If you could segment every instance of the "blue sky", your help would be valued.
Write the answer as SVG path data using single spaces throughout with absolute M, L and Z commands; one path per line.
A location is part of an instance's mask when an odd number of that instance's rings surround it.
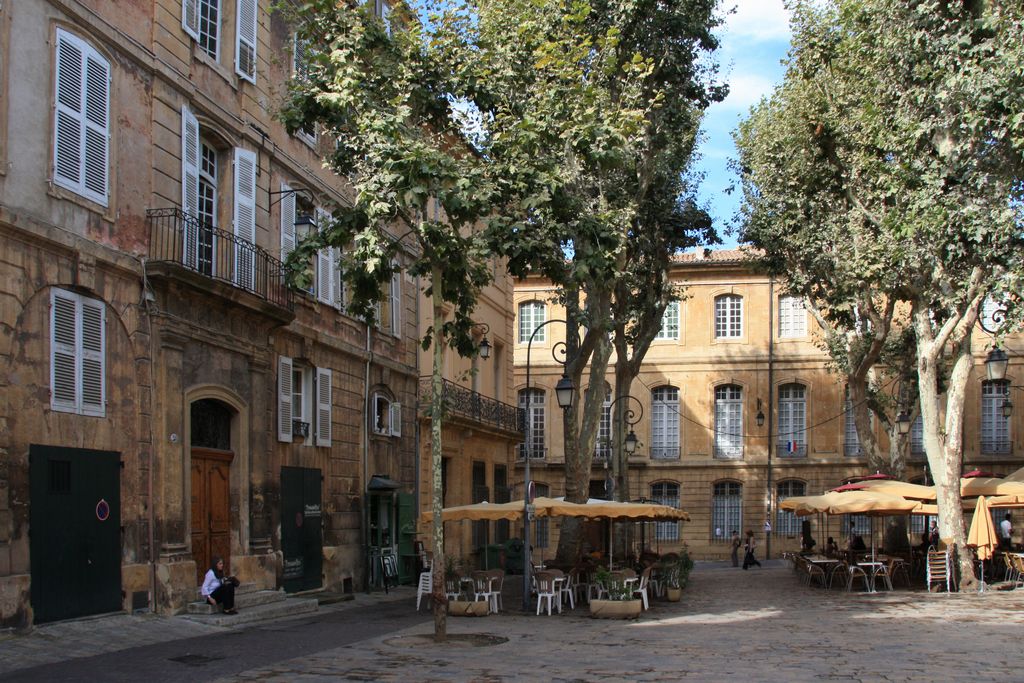
M 747 112 L 783 78 L 783 68 L 779 63 L 785 56 L 789 46 L 788 14 L 783 6 L 783 0 L 723 0 L 724 9 L 735 7 L 736 11 L 727 17 L 726 25 L 719 31 L 721 46 L 718 56 L 722 78 L 731 85 L 730 95 L 726 100 L 709 108 L 703 124 L 704 140 L 698 149 L 701 157 L 696 168 L 705 175 L 698 192 L 701 201 L 710 211 L 725 247 L 735 246 L 735 237 L 725 233 L 739 206 L 740 196 L 738 190 L 726 195 L 727 188 L 737 180 L 727 166 L 729 159 L 736 156 L 731 133 Z

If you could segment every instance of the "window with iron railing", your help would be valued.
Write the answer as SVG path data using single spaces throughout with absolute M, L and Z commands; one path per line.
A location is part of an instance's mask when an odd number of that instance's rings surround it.
M 652 406 L 651 413 L 651 435 L 650 458 L 655 459 L 676 459 L 680 458 L 679 439 L 679 392 L 677 388 L 668 386 L 654 388 L 651 393 Z
M 779 505 L 789 497 L 802 496 L 806 495 L 806 485 L 803 481 L 791 480 L 778 482 L 777 488 L 775 533 L 781 535 L 795 535 L 799 533 L 801 528 L 801 521 L 794 512 L 781 509 Z
M 988 454 L 1005 454 L 1011 451 L 1010 433 L 1010 419 L 1002 415 L 1002 406 L 1009 396 L 1009 382 L 1001 381 L 986 381 L 982 383 L 981 428 L 981 452 Z
M 651 497 L 654 503 L 678 508 L 680 504 L 679 484 L 672 482 L 659 482 L 651 485 Z M 679 523 L 675 521 L 665 521 L 655 523 L 655 539 L 659 541 L 679 541 Z
M 742 532 L 742 484 L 735 482 L 719 482 L 713 485 L 711 530 L 711 541 L 724 542 L 730 540 L 733 531 Z

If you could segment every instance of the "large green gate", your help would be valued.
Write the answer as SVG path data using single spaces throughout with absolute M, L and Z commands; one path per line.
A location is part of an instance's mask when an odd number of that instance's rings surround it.
M 30 510 L 31 598 L 36 623 L 122 610 L 121 565 L 120 454 L 113 452 L 35 445 L 30 447 Z
M 322 474 L 320 469 L 288 467 L 281 467 L 281 544 L 284 557 L 283 586 L 287 593 L 320 588 L 323 584 L 322 567 L 323 557 L 322 506 Z

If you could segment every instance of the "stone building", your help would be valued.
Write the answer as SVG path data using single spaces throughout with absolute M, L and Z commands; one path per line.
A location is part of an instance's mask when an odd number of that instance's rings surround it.
M 647 499 L 682 507 L 692 516 L 690 523 L 650 523 L 634 529 L 633 542 L 668 551 L 685 542 L 696 558 L 727 558 L 731 531 L 754 530 L 763 546 L 766 520 L 772 525 L 772 553 L 799 548 L 800 520 L 777 506 L 786 496 L 818 494 L 841 483 L 844 478 L 869 473 L 859 445 L 842 378 L 827 371 L 827 354 L 819 347 L 817 325 L 798 300 L 786 295 L 778 283 L 750 269 L 741 250 L 697 251 L 681 255 L 672 267 L 672 280 L 686 286 L 684 299 L 670 305 L 637 379 L 629 389 L 628 406 L 639 414 L 634 429 L 640 445 L 628 461 L 628 500 Z M 553 389 L 562 372 L 549 351 L 565 337 L 565 325 L 549 325 L 532 344 L 530 396 L 525 385 L 526 343 L 532 330 L 543 321 L 565 317 L 545 281 L 532 279 L 516 283 L 517 340 L 514 353 L 518 404 L 529 411 L 532 475 L 540 493 L 564 493 L 564 456 L 561 420 Z M 1024 463 L 1020 410 L 1004 418 L 1001 408 L 1015 381 L 987 382 L 984 361 L 992 341 L 980 328 L 975 337 L 976 360 L 966 397 L 965 466 L 1007 474 Z M 610 403 L 623 394 L 612 387 L 614 353 L 607 378 L 605 411 L 591 475 L 591 496 L 604 497 L 612 433 Z M 907 471 L 909 480 L 923 482 L 927 474 L 919 417 L 912 429 Z M 554 553 L 558 522 L 539 520 L 537 538 L 541 553 Z M 822 544 L 826 535 L 839 535 L 839 520 L 822 530 L 812 518 L 812 535 Z M 587 541 L 598 547 L 607 536 L 592 529 Z M 1008 378 L 1020 376 L 1019 358 L 1013 358 Z M 924 518 L 913 518 L 912 530 L 923 528 Z M 1009 339 L 1011 350 L 1020 350 L 1019 338 Z M 867 519 L 853 519 L 860 529 L 868 529 Z M 517 481 L 522 481 L 522 458 L 517 463 Z M 883 445 L 887 443 L 880 425 L 875 425 Z
M 302 235 L 345 199 L 346 185 L 321 167 L 319 151 L 332 143 L 311 130 L 290 137 L 274 116 L 289 77 L 302 66 L 292 31 L 268 0 L 159 0 L 143 3 L 90 0 L 42 0 L 0 4 L 0 445 L 0 628 L 119 609 L 181 610 L 191 599 L 212 555 L 224 555 L 231 572 L 264 588 L 353 590 L 379 578 L 381 556 L 400 554 L 398 528 L 409 523 L 416 479 L 417 284 L 400 271 L 387 288 L 378 321 L 369 325 L 348 315 L 334 253 L 326 249 L 317 256 L 310 291 L 290 291 L 281 278 L 281 261 Z

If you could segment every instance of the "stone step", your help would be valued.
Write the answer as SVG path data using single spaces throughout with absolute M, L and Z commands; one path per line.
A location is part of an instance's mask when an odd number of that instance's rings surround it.
M 281 590 L 261 590 L 253 589 L 241 590 L 246 587 L 244 584 L 235 591 L 235 607 L 240 609 L 278 602 L 285 600 L 288 596 Z M 215 607 L 204 600 L 199 600 L 188 604 L 187 612 L 191 614 L 212 614 L 220 611 L 220 607 Z
M 224 626 L 232 626 L 242 624 L 266 621 L 316 612 L 318 608 L 318 603 L 316 599 L 287 597 L 282 591 L 260 591 L 278 594 L 283 597 L 272 602 L 259 604 L 249 607 L 237 606 L 238 613 L 233 615 L 226 615 L 219 611 L 212 613 L 190 613 L 182 615 L 183 618 L 202 623 Z

